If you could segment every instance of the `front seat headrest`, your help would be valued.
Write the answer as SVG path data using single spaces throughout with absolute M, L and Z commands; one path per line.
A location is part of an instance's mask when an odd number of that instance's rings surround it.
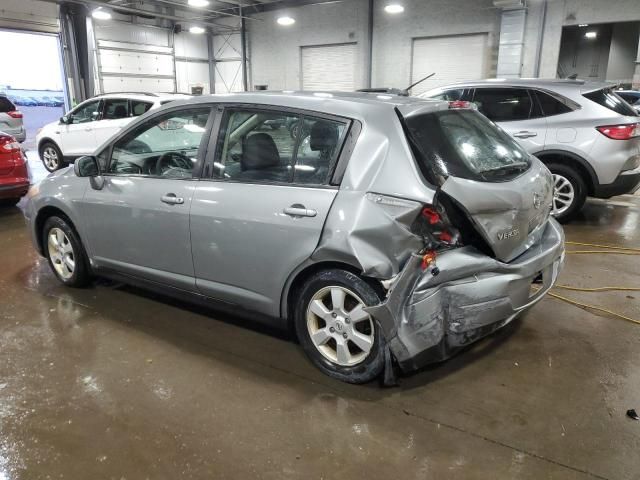
M 318 120 L 313 125 L 310 132 L 310 149 L 314 151 L 330 151 L 338 144 L 338 128 L 332 123 L 320 120 Z
M 257 170 L 277 166 L 280 164 L 280 156 L 276 145 L 272 137 L 266 133 L 257 133 L 243 138 L 243 154 L 240 161 L 242 171 L 251 170 Z
M 123 105 L 117 105 L 114 110 L 113 116 L 112 118 L 118 119 L 127 117 L 127 110 L 125 106 Z

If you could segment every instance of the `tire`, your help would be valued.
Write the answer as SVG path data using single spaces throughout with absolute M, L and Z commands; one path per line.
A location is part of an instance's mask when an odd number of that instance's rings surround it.
M 379 327 L 373 319 L 360 309 L 363 305 L 370 306 L 380 303 L 380 297 L 373 288 L 358 276 L 344 270 L 333 269 L 319 272 L 308 279 L 301 288 L 294 310 L 294 321 L 297 336 L 304 351 L 313 364 L 328 376 L 348 383 L 359 384 L 370 382 L 375 379 L 382 373 L 384 366 L 384 351 L 386 342 Z M 338 292 L 334 298 L 334 291 L 344 292 L 343 308 L 334 308 L 333 299 L 341 300 Z M 319 308 L 318 299 L 325 308 Z M 364 348 L 357 345 L 354 340 Z M 315 314 L 319 312 L 322 316 Z
M 89 264 L 85 250 L 76 232 L 66 219 L 56 216 L 47 218 L 42 231 L 42 243 L 44 252 L 52 271 L 61 282 L 69 287 L 84 287 L 89 283 L 91 278 Z M 57 240 L 49 241 L 52 236 Z M 74 268 L 69 268 L 71 263 Z
M 44 142 L 40 147 L 39 151 L 39 155 L 45 167 L 49 172 L 53 172 L 59 170 L 67 165 L 60 150 L 56 144 L 52 142 Z
M 586 200 L 587 194 L 587 188 L 584 180 L 580 174 L 573 168 L 567 165 L 556 163 L 549 163 L 547 166 L 553 175 L 554 181 L 554 193 L 552 215 L 561 223 L 566 223 L 574 219 L 581 210 Z M 555 212 L 559 209 L 559 213 Z M 571 199 L 569 197 L 573 195 Z
M 21 199 L 21 197 L 17 197 L 19 198 L 14 198 L 0 199 L 0 207 L 13 207 L 17 205 Z

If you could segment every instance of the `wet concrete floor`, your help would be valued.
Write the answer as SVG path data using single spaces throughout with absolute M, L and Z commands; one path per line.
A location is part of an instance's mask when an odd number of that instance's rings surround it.
M 188 306 L 131 288 L 102 281 L 81 290 L 62 287 L 30 245 L 20 208 L 0 210 L 0 468 L 0 479 L 136 479 L 245 478 L 540 479 L 640 479 L 640 423 L 624 416 L 628 408 L 640 409 L 640 325 L 584 310 L 548 297 L 511 325 L 448 362 L 401 379 L 399 388 L 381 389 L 376 385 L 350 386 L 323 376 L 308 363 L 298 345 L 284 334 L 254 327 L 244 319 Z M 624 196 L 608 201 L 589 201 L 582 217 L 565 229 L 569 240 L 640 247 L 640 196 Z M 569 255 L 559 283 L 577 286 L 639 286 L 640 256 L 603 254 L 599 255 Z M 585 293 L 557 291 L 564 296 L 599 305 L 640 320 L 640 293 L 634 292 Z

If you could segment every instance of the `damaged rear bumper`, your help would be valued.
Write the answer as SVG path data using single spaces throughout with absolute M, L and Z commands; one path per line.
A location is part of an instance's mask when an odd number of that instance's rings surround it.
M 503 263 L 481 253 L 473 247 L 465 247 L 440 253 L 436 261 L 440 272 L 437 276 L 420 268 L 421 257 L 415 254 L 407 263 L 395 281 L 384 303 L 367 309 L 380 325 L 392 352 L 403 370 L 408 371 L 448 358 L 461 348 L 489 334 L 513 320 L 516 316 L 538 302 L 555 283 L 564 261 L 564 233 L 556 220 L 550 219 L 539 242 L 510 263 Z M 534 281 L 541 281 L 533 286 Z

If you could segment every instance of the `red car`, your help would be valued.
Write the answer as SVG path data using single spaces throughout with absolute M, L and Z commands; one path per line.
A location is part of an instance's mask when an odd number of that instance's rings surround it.
M 10 135 L 0 132 L 0 206 L 14 206 L 27 192 L 30 185 L 29 173 L 25 156 L 18 141 Z

